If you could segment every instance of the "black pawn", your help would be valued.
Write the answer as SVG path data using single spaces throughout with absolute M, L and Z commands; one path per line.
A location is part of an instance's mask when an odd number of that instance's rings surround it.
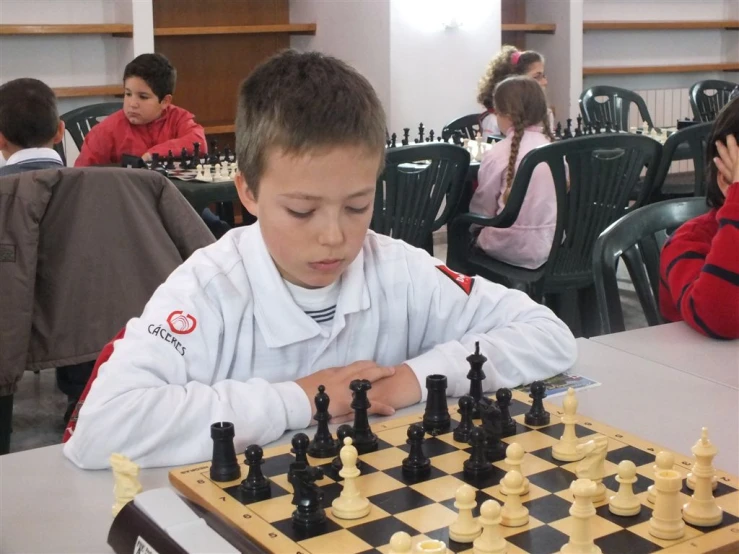
M 213 441 L 213 450 L 212 463 L 210 469 L 210 477 L 213 481 L 220 482 L 225 482 L 234 480 L 239 478 L 241 474 L 234 446 L 234 427 L 233 423 L 227 422 L 219 422 L 211 425 L 211 437 Z
M 478 478 L 487 476 L 492 472 L 493 467 L 486 457 L 484 446 L 485 439 L 483 430 L 479 427 L 475 427 L 470 434 L 471 453 L 469 458 L 463 462 L 463 469 L 464 477 L 468 479 L 474 480 Z
M 336 443 L 339 453 L 344 444 L 344 439 L 347 437 L 354 439 L 354 430 L 350 424 L 343 424 L 337 428 L 337 439 Z M 339 454 L 338 453 L 331 463 L 332 468 L 337 474 L 344 467 Z M 358 458 L 356 466 L 361 472 L 363 462 Z
M 447 377 L 443 375 L 431 375 L 426 377 L 426 387 L 428 392 L 426 406 L 423 418 L 423 429 L 433 436 L 449 431 L 451 420 L 448 409 L 446 397 L 447 381 Z
M 531 409 L 525 415 L 525 424 L 533 426 L 542 426 L 550 424 L 550 414 L 544 409 L 543 400 L 546 396 L 546 387 L 544 383 L 540 381 L 533 381 L 530 386 L 530 397 L 533 401 Z
M 291 442 L 292 446 L 291 452 L 295 455 L 295 460 L 290 464 L 289 473 L 291 476 L 296 469 L 300 469 L 308 467 L 310 465 L 307 458 L 307 451 L 309 443 L 309 438 L 306 434 L 301 432 L 294 435 Z
M 259 501 L 267 499 L 271 496 L 270 481 L 263 475 L 261 467 L 263 463 L 263 451 L 261 447 L 257 445 L 249 445 L 245 452 L 245 463 L 249 468 L 247 476 L 242 482 L 239 488 L 240 493 L 245 500 Z
M 317 394 L 314 399 L 316 409 L 316 413 L 313 419 L 318 422 L 317 430 L 313 438 L 308 447 L 307 453 L 314 458 L 331 458 L 337 454 L 337 445 L 329 429 L 328 423 L 332 417 L 328 411 L 330 400 L 329 396 L 325 392 L 325 385 L 319 385 Z
M 486 405 L 490 403 L 490 400 L 483 396 L 483 382 L 485 378 L 485 374 L 482 368 L 487 359 L 480 351 L 479 342 L 475 342 L 475 352 L 466 358 L 470 368 L 466 378 L 470 380 L 470 386 L 469 395 L 473 398 L 474 402 L 472 413 L 473 419 L 480 419 L 480 405 Z
M 455 441 L 465 443 L 469 442 L 471 430 L 475 427 L 473 422 L 472 413 L 475 402 L 473 398 L 468 395 L 464 395 L 458 400 L 459 413 L 461 417 L 461 420 L 459 424 L 455 429 L 453 433 L 453 437 Z
M 368 421 L 368 409 L 372 406 L 367 396 L 368 391 L 372 388 L 370 381 L 363 379 L 357 379 L 350 382 L 350 388 L 353 392 L 353 399 L 350 406 L 354 411 L 354 420 L 353 429 L 354 433 L 353 444 L 360 455 L 378 450 L 378 440 L 376 435 L 372 431 Z
M 172 150 L 169 150 L 167 155 L 165 169 L 169 171 L 175 169 L 174 156 Z
M 409 454 L 402 462 L 402 473 L 406 478 L 415 480 L 427 477 L 430 473 L 431 466 L 430 459 L 423 453 L 423 445 L 425 432 L 423 427 L 418 424 L 413 424 L 408 427 L 407 434 L 407 443 L 410 447 Z
M 505 450 L 506 446 L 501 442 L 502 434 L 502 416 L 500 410 L 494 403 L 485 407 L 482 411 L 482 429 L 484 433 L 484 445 L 485 455 L 488 461 L 495 462 L 505 459 Z
M 434 136 L 435 134 L 433 130 L 430 130 L 429 133 L 429 142 L 434 142 Z
M 512 399 L 512 394 L 509 388 L 500 388 L 496 393 L 496 397 L 498 408 L 500 409 L 502 418 L 502 436 L 507 437 L 515 435 L 517 430 L 516 423 L 510 415 L 510 406 Z

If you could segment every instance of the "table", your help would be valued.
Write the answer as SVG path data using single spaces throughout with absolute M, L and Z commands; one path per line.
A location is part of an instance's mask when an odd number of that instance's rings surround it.
M 209 204 L 222 202 L 227 203 L 239 201 L 237 190 L 233 181 L 205 182 L 196 181 L 192 180 L 188 181 L 175 179 L 170 179 L 180 192 L 200 215 Z
M 735 424 L 725 425 L 728 416 L 736 413 L 739 406 L 739 392 L 729 387 L 691 375 L 587 339 L 577 339 L 581 354 L 572 372 L 599 380 L 603 386 L 578 392 L 580 412 L 600 421 L 625 430 L 684 454 L 690 454 L 690 448 L 699 435 L 701 425 L 709 426 L 713 440 L 720 450 L 715 466 L 735 474 L 739 473 L 739 446 Z M 112 522 L 113 480 L 109 471 L 81 471 L 63 457 L 61 446 L 56 445 L 0 457 L 0 552 L 7 554 L 77 553 L 82 554 L 112 552 L 106 544 L 108 530 Z M 144 489 L 168 486 L 167 468 L 142 469 L 140 479 Z M 397 416 L 420 410 L 419 405 L 398 411 Z M 291 437 L 286 435 L 272 445 L 287 443 Z M 551 399 L 560 406 L 562 397 Z M 663 391 L 656 397 L 653 391 Z
M 599 343 L 675 369 L 679 371 L 700 377 L 739 390 L 739 340 L 729 341 L 721 341 L 709 338 L 695 331 L 682 321 L 666 324 L 591 338 L 591 340 Z

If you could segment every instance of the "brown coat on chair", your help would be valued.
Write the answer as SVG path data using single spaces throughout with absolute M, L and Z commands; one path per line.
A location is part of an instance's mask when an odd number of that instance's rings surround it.
M 24 370 L 36 370 L 94 360 L 104 346 L 130 318 L 138 316 L 154 291 L 178 265 L 199 248 L 214 242 L 212 234 L 172 183 L 156 172 L 115 168 L 62 168 L 31 172 L 0 178 L 0 396 L 13 394 Z

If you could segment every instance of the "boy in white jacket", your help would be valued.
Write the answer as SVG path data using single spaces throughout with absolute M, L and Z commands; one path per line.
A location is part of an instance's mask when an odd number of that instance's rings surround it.
M 121 452 L 143 466 L 182 465 L 210 458 L 209 424 L 229 420 L 235 424 L 237 448 L 274 441 L 286 431 L 310 426 L 317 385 L 325 385 L 335 421 L 351 417 L 349 382 L 360 377 L 372 381 L 371 412 L 385 415 L 425 399 L 425 377 L 433 373 L 448 376 L 448 395 L 460 396 L 469 390 L 467 357 L 478 340 L 486 357 L 484 388 L 510 387 L 563 372 L 575 362 L 576 348 L 572 333 L 545 307 L 532 302 L 526 295 L 486 281 L 457 275 L 423 251 L 368 230 L 372 214 L 376 180 L 384 162 L 385 113 L 369 82 L 344 63 L 321 54 L 286 51 L 263 63 L 240 87 L 236 132 L 239 171 L 236 183 L 241 201 L 259 220 L 256 225 L 231 231 L 218 242 L 195 253 L 157 289 L 140 318 L 131 319 L 107 361 L 101 365 L 77 416 L 71 423 L 64 453 L 81 468 L 107 468 L 111 452 Z

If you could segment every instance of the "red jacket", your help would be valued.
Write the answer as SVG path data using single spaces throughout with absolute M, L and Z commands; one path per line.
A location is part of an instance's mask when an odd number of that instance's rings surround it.
M 680 227 L 665 244 L 661 253 L 660 308 L 663 316 L 670 321 L 683 320 L 694 329 L 712 338 L 729 339 L 739 338 L 739 183 L 734 183 L 728 190 L 727 197 L 723 206 L 691 220 Z
M 123 154 L 141 156 L 147 152 L 156 153 L 163 157 L 171 150 L 176 157 L 184 146 L 191 155 L 194 142 L 200 142 L 200 153 L 207 153 L 207 146 L 203 127 L 195 122 L 193 114 L 184 109 L 170 105 L 159 118 L 145 125 L 131 125 L 122 109 L 108 117 L 91 129 L 86 136 L 79 156 L 74 163 L 76 167 L 113 164 L 119 164 Z

